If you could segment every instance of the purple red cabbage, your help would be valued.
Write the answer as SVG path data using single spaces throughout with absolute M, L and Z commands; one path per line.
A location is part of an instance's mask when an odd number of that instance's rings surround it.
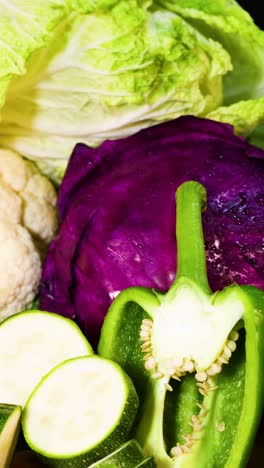
M 60 231 L 50 247 L 44 263 L 40 292 L 40 307 L 44 310 L 52 311 L 75 320 L 93 345 L 97 344 L 102 323 L 109 306 L 116 295 L 126 287 L 138 285 L 166 291 L 174 280 L 176 268 L 175 247 L 175 191 L 180 184 L 187 180 L 198 180 L 205 186 L 208 196 L 208 207 L 203 217 L 204 232 L 207 254 L 208 276 L 212 290 L 218 290 L 231 283 L 249 284 L 264 288 L 264 151 L 251 145 L 243 138 L 235 135 L 230 125 L 190 116 L 184 117 L 145 129 L 132 136 L 114 141 L 106 141 L 95 149 L 78 143 L 72 153 L 66 173 L 59 190 L 58 203 L 60 218 Z

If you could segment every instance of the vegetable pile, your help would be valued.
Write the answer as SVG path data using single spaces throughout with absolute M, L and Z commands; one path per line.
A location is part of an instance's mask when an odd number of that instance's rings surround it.
M 29 447 L 48 465 L 57 467 L 88 466 L 106 456 L 119 449 L 121 453 L 117 455 L 113 454 L 113 458 L 131 458 L 134 453 L 139 461 L 146 459 L 138 444 L 131 442 L 129 446 L 121 447 L 127 440 L 138 409 L 138 398 L 133 382 L 117 363 L 94 355 L 91 346 L 73 321 L 63 318 L 56 314 L 51 314 L 37 310 L 23 312 L 5 320 L 0 326 L 1 361 L 0 397 L 5 403 L 0 405 L 0 460 L 3 467 L 9 466 L 14 449 L 13 438 L 17 438 L 21 412 L 23 433 Z M 9 342 L 13 344 L 11 352 L 8 347 Z M 10 400 L 15 401 L 16 405 L 9 404 Z
M 6 468 L 23 467 L 23 458 L 13 456 L 17 445 L 31 455 L 34 467 L 46 466 L 66 468 L 120 466 L 127 468 L 241 468 L 247 465 L 264 407 L 264 193 L 264 33 L 235 0 L 95 0 L 41 0 L 35 3 L 21 0 L 0 0 L 0 397 L 0 465 Z
M 208 191 L 208 208 L 203 217 L 208 265 L 209 285 L 215 290 L 234 282 L 264 287 L 263 227 L 264 219 L 264 151 L 250 145 L 243 138 L 235 136 L 230 126 L 204 119 L 186 116 L 142 131 L 125 139 L 104 142 L 99 148 L 93 149 L 83 145 L 76 145 L 59 191 L 58 202 L 60 217 L 60 232 L 50 247 L 44 263 L 40 291 L 40 304 L 42 309 L 53 311 L 77 320 L 83 330 L 93 344 L 97 343 L 103 319 L 111 302 L 120 291 L 129 286 L 146 286 L 167 292 L 174 279 L 176 268 L 174 192 L 182 182 L 191 179 L 202 182 Z
M 246 466 L 264 405 L 264 360 L 264 291 L 256 287 L 233 284 L 220 291 L 212 292 L 208 284 L 201 214 L 206 208 L 206 190 L 199 182 L 189 181 L 180 185 L 176 193 L 177 275 L 170 289 L 164 294 L 152 288 L 133 287 L 123 290 L 110 306 L 103 324 L 98 350 L 100 356 L 94 355 L 92 349 L 73 321 L 54 314 L 38 311 L 24 312 L 5 320 L 0 327 L 1 343 L 3 347 L 3 361 L 0 383 L 0 394 L 4 400 L 21 398 L 23 434 L 28 445 L 45 464 L 56 467 L 89 466 L 93 463 L 104 466 L 104 459 L 136 468 L 138 462 L 125 451 L 135 438 L 142 446 L 142 465 L 168 468 L 205 466 L 232 467 Z M 7 353 L 4 344 L 16 337 L 21 361 L 16 363 L 16 353 Z M 13 381 L 26 373 L 28 379 L 16 389 Z M 141 457 L 141 451 L 134 447 L 131 453 Z M 3 405 L 0 409 L 0 422 L 2 412 L 7 413 Z M 33 353 L 34 359 L 28 360 L 29 351 Z M 8 456 L 14 447 L 8 445 Z M 0 431 L 5 430 L 6 417 Z M 58 339 L 49 347 L 57 334 Z M 41 360 L 41 366 L 35 366 Z

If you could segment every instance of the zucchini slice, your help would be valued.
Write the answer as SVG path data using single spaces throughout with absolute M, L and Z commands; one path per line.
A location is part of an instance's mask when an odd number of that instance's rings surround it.
M 76 324 L 71 320 L 63 317 L 56 314 L 43 311 L 25 311 L 12 316 L 3 321 L 0 326 L 0 401 L 4 403 L 24 406 L 26 400 L 36 385 L 43 376 L 56 365 L 67 359 L 83 355 L 88 355 L 93 353 L 91 346 Z
M 8 468 L 10 464 L 17 442 L 20 429 L 20 424 L 22 409 L 20 406 L 0 404 L 0 468 Z
M 87 356 L 67 360 L 50 371 L 34 389 L 25 406 L 22 417 L 22 426 L 25 439 L 31 449 L 40 455 L 49 466 L 64 467 L 86 467 L 111 453 L 127 440 L 138 408 L 138 398 L 132 381 L 119 365 L 109 360 L 96 356 Z
M 123 444 L 116 450 L 107 456 L 100 460 L 90 466 L 90 468 L 102 468 L 106 467 L 111 468 L 134 468 L 143 461 L 144 461 L 145 457 L 142 449 L 138 443 L 135 439 L 132 439 L 127 442 Z

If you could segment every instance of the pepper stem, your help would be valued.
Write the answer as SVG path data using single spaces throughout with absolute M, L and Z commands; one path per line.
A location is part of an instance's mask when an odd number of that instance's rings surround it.
M 205 188 L 199 183 L 195 181 L 189 181 L 182 184 L 176 191 L 176 221 L 177 257 L 177 279 L 183 276 L 192 280 L 206 292 L 211 292 L 209 286 L 207 277 L 206 258 L 203 233 L 201 212 L 206 209 L 206 202 L 207 198 Z

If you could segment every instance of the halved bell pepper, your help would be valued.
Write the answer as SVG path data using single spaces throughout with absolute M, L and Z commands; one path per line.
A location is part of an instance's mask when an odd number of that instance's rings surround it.
M 206 209 L 206 191 L 199 182 L 189 181 L 180 186 L 176 193 L 176 208 L 177 270 L 176 279 L 166 294 L 140 287 L 133 287 L 121 292 L 112 304 L 104 321 L 98 351 L 102 355 L 118 362 L 132 378 L 139 394 L 141 403 L 135 430 L 135 435 L 147 455 L 154 457 L 158 467 L 215 468 L 238 468 L 246 465 L 263 410 L 264 392 L 264 292 L 256 287 L 233 284 L 221 291 L 211 292 L 207 279 L 206 258 L 202 226 L 202 210 Z

